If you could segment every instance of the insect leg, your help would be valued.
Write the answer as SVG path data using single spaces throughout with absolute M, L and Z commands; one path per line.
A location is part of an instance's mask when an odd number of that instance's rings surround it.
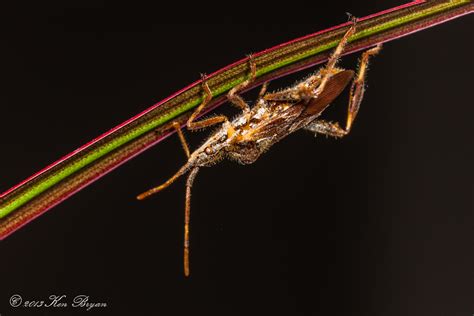
M 350 96 L 348 108 L 348 114 L 345 129 L 347 133 L 350 131 L 353 122 L 358 112 L 361 102 L 363 98 L 365 87 L 365 79 L 368 67 L 369 57 L 377 54 L 381 49 L 383 45 L 379 44 L 363 53 L 359 63 L 359 69 L 357 74 L 352 84 L 350 92 Z
M 249 112 L 250 111 L 250 107 L 249 106 L 237 93 L 242 90 L 255 80 L 256 76 L 256 64 L 252 56 L 250 54 L 248 63 L 250 67 L 250 76 L 249 78 L 233 88 L 228 92 L 227 97 L 230 102 L 239 108 L 245 113 Z
M 182 132 L 180 124 L 177 122 L 173 122 L 173 127 L 176 131 L 178 135 L 185 153 L 188 158 L 190 157 L 190 154 L 189 147 L 184 136 L 183 132 Z
M 345 136 L 347 134 L 346 130 L 340 127 L 338 123 L 326 122 L 328 121 L 320 120 L 314 120 L 309 124 L 304 127 L 304 129 L 313 132 L 317 135 L 317 134 L 321 134 L 338 138 Z
M 338 60 L 341 55 L 346 44 L 350 36 L 355 32 L 356 26 L 356 21 L 354 18 L 353 23 L 338 44 L 336 48 L 330 57 L 324 68 L 320 70 L 322 77 L 319 85 L 315 93 L 316 96 L 324 90 L 329 79 L 333 75 L 335 66 Z
M 184 273 L 187 278 L 190 274 L 189 261 L 189 235 L 190 213 L 190 209 L 191 189 L 195 178 L 200 168 L 196 167 L 190 173 L 187 180 L 186 187 L 185 210 L 185 215 L 184 238 Z
M 213 96 L 211 91 L 206 81 L 206 76 L 202 74 L 202 86 L 206 95 L 205 96 L 203 101 L 193 113 L 190 117 L 187 122 L 187 126 L 189 130 L 194 130 L 207 127 L 213 125 L 223 122 L 228 122 L 227 116 L 221 115 L 195 122 L 195 120 L 199 115 L 202 111 L 205 106 L 210 102 Z
M 379 45 L 364 52 L 361 58 L 358 72 L 352 84 L 349 99 L 347 120 L 345 129 L 341 128 L 338 123 L 334 123 L 321 120 L 315 120 L 303 128 L 316 133 L 337 137 L 341 137 L 347 135 L 350 131 L 354 120 L 356 116 L 363 98 L 365 80 L 369 58 L 369 57 L 378 53 L 381 49 L 381 45 Z
M 264 84 L 263 84 L 259 93 L 258 98 L 259 99 L 263 98 L 263 97 L 265 94 L 267 90 L 269 82 L 268 84 L 268 82 L 264 82 Z

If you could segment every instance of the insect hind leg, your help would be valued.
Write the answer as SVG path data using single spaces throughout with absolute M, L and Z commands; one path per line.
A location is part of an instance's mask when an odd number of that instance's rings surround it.
M 365 80 L 368 67 L 369 57 L 375 55 L 380 51 L 382 46 L 380 44 L 362 53 L 358 72 L 352 84 L 349 98 L 347 119 L 345 128 L 340 127 L 338 123 L 334 123 L 321 120 L 315 120 L 308 124 L 304 129 L 308 130 L 317 134 L 322 134 L 339 138 L 347 135 L 350 131 L 361 104 L 363 98 L 365 87 Z
M 316 96 L 324 90 L 328 81 L 333 74 L 338 60 L 339 59 L 350 36 L 354 34 L 356 27 L 356 19 L 354 18 L 350 27 L 346 32 L 340 41 L 330 57 L 327 62 L 325 67 L 320 70 L 320 74 L 322 75 L 321 80 L 315 94 Z
M 348 108 L 348 112 L 345 129 L 347 134 L 350 132 L 351 128 L 359 109 L 364 94 L 365 88 L 365 82 L 368 66 L 370 56 L 377 55 L 383 46 L 380 44 L 362 53 L 359 64 L 359 69 L 357 74 L 352 84 L 350 92 Z

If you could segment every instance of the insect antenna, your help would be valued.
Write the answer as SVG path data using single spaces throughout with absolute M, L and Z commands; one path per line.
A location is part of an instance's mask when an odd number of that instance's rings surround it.
M 190 168 L 190 164 L 189 162 L 179 169 L 177 173 L 170 178 L 164 183 L 145 192 L 144 192 L 137 196 L 137 200 L 142 200 L 156 193 L 157 193 L 166 188 L 173 183 L 181 176 L 187 172 Z
M 189 261 L 189 237 L 190 211 L 191 189 L 195 178 L 199 170 L 199 167 L 194 167 L 191 171 L 187 179 L 186 186 L 185 209 L 184 241 L 184 273 L 187 278 L 190 274 Z M 179 169 L 177 173 L 170 178 L 164 183 L 159 186 L 153 188 L 137 196 L 137 200 L 142 200 L 166 188 L 174 182 L 181 176 L 187 172 L 191 167 L 191 163 L 189 162 Z
M 190 211 L 191 189 L 195 178 L 200 168 L 196 167 L 191 170 L 186 183 L 185 213 L 185 217 L 184 238 L 184 273 L 187 278 L 190 274 L 189 261 L 189 231 L 190 215 Z

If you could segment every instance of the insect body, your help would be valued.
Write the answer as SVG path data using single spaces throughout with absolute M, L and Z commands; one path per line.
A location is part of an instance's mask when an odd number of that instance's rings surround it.
M 267 84 L 263 85 L 255 105 L 251 108 L 237 93 L 250 84 L 256 78 L 256 65 L 252 58 L 249 58 L 250 72 L 250 78 L 228 92 L 228 98 L 230 102 L 241 109 L 242 113 L 230 122 L 224 115 L 198 121 L 194 121 L 205 106 L 213 97 L 204 77 L 202 81 L 206 97 L 187 122 L 188 129 L 193 130 L 221 123 L 220 128 L 212 134 L 204 144 L 190 154 L 186 141 L 178 123 L 173 124 L 178 134 L 188 158 L 187 163 L 173 176 L 163 184 L 139 195 L 137 199 L 141 200 L 167 187 L 183 174 L 190 171 L 186 185 L 184 253 L 184 274 L 189 277 L 189 232 L 191 188 L 199 168 L 210 166 L 224 158 L 229 158 L 243 164 L 250 164 L 257 160 L 259 156 L 277 142 L 286 136 L 300 129 L 304 129 L 317 133 L 338 137 L 342 137 L 349 133 L 359 108 L 364 92 L 364 81 L 369 57 L 379 52 L 381 45 L 377 46 L 363 53 L 358 72 L 354 77 L 354 71 L 337 68 L 336 64 L 348 39 L 355 32 L 355 23 L 353 23 L 340 42 L 325 66 L 307 79 L 287 89 L 273 93 L 266 93 Z M 325 121 L 318 118 L 334 99 L 340 94 L 353 78 L 349 100 L 347 120 L 345 128 L 340 127 L 339 124 Z

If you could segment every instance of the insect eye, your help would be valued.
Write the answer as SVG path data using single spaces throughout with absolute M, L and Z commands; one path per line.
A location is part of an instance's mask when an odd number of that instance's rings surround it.
M 206 147 L 205 149 L 205 153 L 208 155 L 210 155 L 214 153 L 214 150 L 210 147 Z

